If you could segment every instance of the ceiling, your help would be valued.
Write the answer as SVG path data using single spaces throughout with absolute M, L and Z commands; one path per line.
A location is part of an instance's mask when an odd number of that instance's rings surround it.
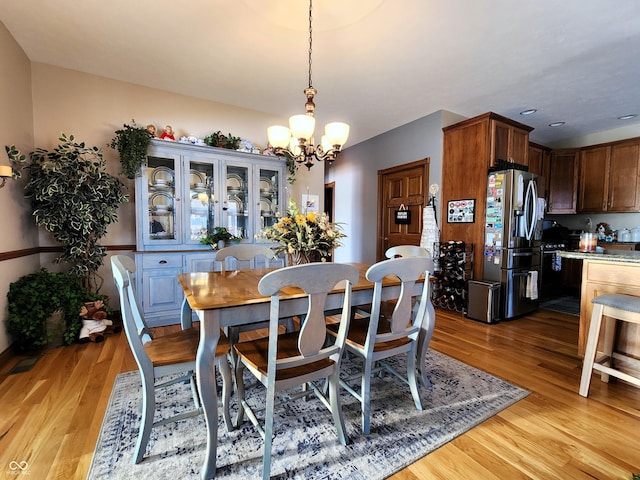
M 534 127 L 531 139 L 548 145 L 568 138 L 640 123 L 640 5 L 636 0 L 538 0 L 534 1 L 492 0 L 315 0 L 313 10 L 313 86 L 317 89 L 316 116 L 319 124 L 340 120 L 351 124 L 349 146 L 442 109 L 469 117 L 492 111 Z M 31 60 L 155 88 L 261 111 L 283 118 L 303 112 L 305 99 L 302 92 L 308 83 L 308 2 L 304 0 L 191 0 L 184 2 L 161 0 L 32 0 L 1 2 L 0 18 Z M 639 114 L 635 119 L 621 121 L 616 118 L 628 114 Z M 518 113 L 533 107 L 537 113 L 524 117 Z M 563 127 L 548 127 L 549 122 L 566 121 Z

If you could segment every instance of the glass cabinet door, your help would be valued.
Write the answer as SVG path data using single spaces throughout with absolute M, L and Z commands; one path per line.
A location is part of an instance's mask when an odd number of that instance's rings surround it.
M 176 159 L 149 156 L 148 161 L 148 167 L 144 170 L 146 191 L 143 195 L 146 200 L 145 212 L 147 219 L 143 225 L 145 241 L 146 244 L 174 243 L 178 241 L 177 234 L 178 226 L 176 220 L 176 189 L 180 187 L 176 183 Z
M 249 176 L 249 168 L 245 166 L 226 165 L 226 192 L 223 192 L 226 196 L 222 206 L 224 221 L 223 226 L 225 226 L 231 234 L 246 239 L 252 239 L 253 233 L 249 221 L 249 213 L 251 197 L 250 190 L 251 184 Z
M 260 200 L 259 207 L 260 222 L 258 226 L 259 229 L 258 236 L 263 232 L 265 228 L 269 227 L 277 223 L 279 215 L 281 211 L 280 172 L 276 170 L 264 168 L 259 168 L 259 196 Z
M 215 181 L 216 183 L 214 164 L 201 162 L 189 162 L 188 190 L 188 201 L 185 206 L 187 210 L 184 217 L 188 219 L 187 243 L 200 243 L 200 240 L 209 233 L 212 233 L 216 222 L 216 202 Z

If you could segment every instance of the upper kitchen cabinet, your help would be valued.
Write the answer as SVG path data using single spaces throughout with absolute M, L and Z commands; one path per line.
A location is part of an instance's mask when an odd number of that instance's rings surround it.
M 441 217 L 441 241 L 459 240 L 474 244 L 473 278 L 482 278 L 484 234 L 484 222 L 488 169 L 496 164 L 497 159 L 523 164 L 528 162 L 528 132 L 533 129 L 527 126 L 490 112 L 444 128 L 441 196 L 443 209 Z M 475 221 L 471 223 L 447 223 L 447 206 L 449 201 L 471 199 L 475 200 Z
M 490 118 L 491 140 L 492 144 L 491 151 L 491 166 L 496 165 L 497 160 L 504 160 L 522 165 L 528 165 L 529 139 L 529 132 L 533 129 L 495 114 L 491 114 Z
M 584 148 L 581 152 L 580 161 L 580 182 L 578 212 L 607 212 L 611 213 L 634 212 L 640 211 L 640 138 L 632 139 Z
M 579 157 L 579 149 L 560 149 L 552 151 L 549 170 L 548 191 L 548 213 L 557 214 L 575 214 L 577 210 L 577 201 Z
M 544 181 L 543 183 L 545 188 L 544 193 L 545 199 L 548 199 L 549 182 L 549 174 L 551 154 L 551 149 L 547 147 L 530 142 L 529 145 L 528 161 L 529 171 L 539 176 L 543 177 Z

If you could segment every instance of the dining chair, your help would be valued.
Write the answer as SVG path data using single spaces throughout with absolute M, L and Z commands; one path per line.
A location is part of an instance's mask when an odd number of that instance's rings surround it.
M 121 313 L 127 338 L 141 375 L 143 396 L 142 401 L 142 417 L 133 458 L 135 465 L 143 460 L 152 428 L 199 415 L 202 411 L 194 373 L 196 356 L 199 340 L 199 329 L 191 328 L 156 337 L 146 323 L 138 303 L 134 287 L 133 275 L 135 271 L 135 264 L 129 257 L 122 255 L 111 256 L 112 271 L 120 299 Z M 191 386 L 195 408 L 154 423 L 156 389 L 187 381 Z M 222 331 L 215 353 L 216 363 L 221 373 L 223 384 L 222 398 L 223 416 L 228 431 L 232 430 L 232 424 L 229 409 L 232 382 L 231 373 L 227 358 L 230 346 Z M 171 376 L 170 379 L 160 380 L 166 376 Z
M 397 257 L 430 257 L 431 255 L 429 251 L 425 248 L 419 246 L 413 245 L 398 245 L 390 248 L 386 250 L 385 254 L 386 258 L 390 259 Z
M 363 371 L 341 380 L 341 385 L 361 403 L 362 431 L 367 436 L 370 432 L 371 390 L 371 378 L 377 374 L 387 371 L 408 384 L 417 410 L 423 410 L 418 389 L 416 361 L 419 344 L 426 342 L 425 350 L 432 336 L 435 316 L 429 315 L 428 306 L 430 302 L 428 284 L 428 276 L 433 267 L 432 259 L 425 257 L 403 257 L 381 261 L 371 266 L 366 273 L 366 278 L 374 284 L 374 289 L 371 313 L 368 317 L 357 317 L 351 320 L 345 345 L 345 351 L 363 359 Z M 381 307 L 382 279 L 387 276 L 393 276 L 400 280 L 402 287 L 391 317 L 381 317 Z M 383 360 L 402 354 L 406 354 L 406 376 L 402 374 Z M 424 274 L 425 284 L 417 308 L 413 308 L 412 292 L 415 284 Z M 337 336 L 342 325 L 329 324 L 326 331 L 332 336 Z M 350 385 L 356 378 L 360 379 L 360 391 Z
M 224 247 L 216 252 L 215 260 L 221 262 L 223 271 L 262 268 L 268 268 L 273 266 L 284 267 L 284 260 L 278 257 L 273 249 L 269 245 L 246 244 L 240 244 Z M 235 345 L 239 341 L 240 333 L 267 328 L 269 323 L 268 319 L 262 322 L 254 322 L 243 325 L 228 327 L 226 331 L 231 346 Z M 295 327 L 292 317 L 280 319 L 280 323 L 286 327 L 287 331 L 293 331 Z M 232 361 L 235 365 L 236 358 L 234 349 L 231 350 Z
M 276 255 L 276 253 L 269 245 L 251 244 L 237 244 L 224 247 L 217 251 L 215 255 L 215 260 L 222 263 L 222 271 L 261 268 L 268 268 L 272 266 L 284 266 L 284 260 Z
M 263 470 L 263 479 L 268 479 L 270 475 L 274 412 L 277 392 L 303 386 L 300 392 L 290 392 L 289 399 L 307 398 L 314 393 L 331 412 L 340 443 L 346 446 L 348 438 L 343 418 L 339 394 L 339 375 L 342 352 L 349 324 L 352 285 L 358 281 L 359 275 L 357 268 L 351 265 L 335 263 L 312 263 L 283 268 L 269 273 L 260 280 L 258 287 L 261 294 L 271 296 L 269 337 L 240 343 L 234 346 L 239 358 L 235 372 L 239 403 L 239 420 L 243 419 L 245 413 L 264 439 Z M 301 289 L 306 295 L 300 300 L 308 304 L 305 320 L 299 331 L 279 333 L 278 329 L 281 312 L 280 292 L 284 289 L 290 291 L 293 286 Z M 327 294 L 343 281 L 345 286 L 340 325 L 333 342 L 326 342 L 326 326 L 325 305 Z M 246 399 L 243 378 L 245 367 L 266 387 L 266 408 L 262 425 Z M 328 385 L 318 386 L 314 382 L 325 379 Z M 328 398 L 324 391 L 325 387 L 328 392 Z

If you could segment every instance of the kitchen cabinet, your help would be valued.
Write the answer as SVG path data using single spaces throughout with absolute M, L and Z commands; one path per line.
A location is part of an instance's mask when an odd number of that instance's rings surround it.
M 441 199 L 442 203 L 441 241 L 455 240 L 475 245 L 473 256 L 473 278 L 482 278 L 484 234 L 484 217 L 486 205 L 487 174 L 489 168 L 495 165 L 497 160 L 511 160 L 517 163 L 526 164 L 528 157 L 528 133 L 532 128 L 490 112 L 444 128 Z M 449 200 L 475 199 L 475 221 L 471 223 L 448 223 L 446 210 Z M 526 142 L 522 137 L 526 133 Z
M 221 269 L 213 260 L 214 254 L 210 246 L 201 244 L 200 240 L 216 227 L 224 226 L 244 243 L 262 242 L 259 235 L 265 228 L 276 223 L 278 214 L 286 207 L 286 162 L 279 158 L 210 147 L 158 140 L 152 140 L 147 157 L 147 163 L 136 180 L 136 283 L 145 316 L 152 326 L 163 325 L 178 318 L 183 298 L 182 292 L 177 280 L 178 275 L 185 272 Z
M 544 181 L 542 183 L 544 186 L 544 191 L 543 196 L 548 203 L 549 183 L 549 172 L 551 156 L 551 149 L 534 143 L 529 143 L 528 161 L 529 171 L 539 176 L 543 177 Z
M 575 214 L 577 210 L 578 175 L 579 163 L 579 149 L 560 149 L 552 151 L 549 169 L 548 196 L 548 208 L 547 213 L 554 214 Z
M 626 141 L 616 142 L 584 148 L 580 154 L 580 182 L 578 212 L 640 212 L 640 139 L 632 139 Z
M 491 143 L 492 141 L 490 166 L 495 166 L 498 160 L 504 160 L 522 165 L 528 165 L 529 141 L 529 133 L 531 128 L 520 125 L 507 119 L 502 119 L 490 116 Z

